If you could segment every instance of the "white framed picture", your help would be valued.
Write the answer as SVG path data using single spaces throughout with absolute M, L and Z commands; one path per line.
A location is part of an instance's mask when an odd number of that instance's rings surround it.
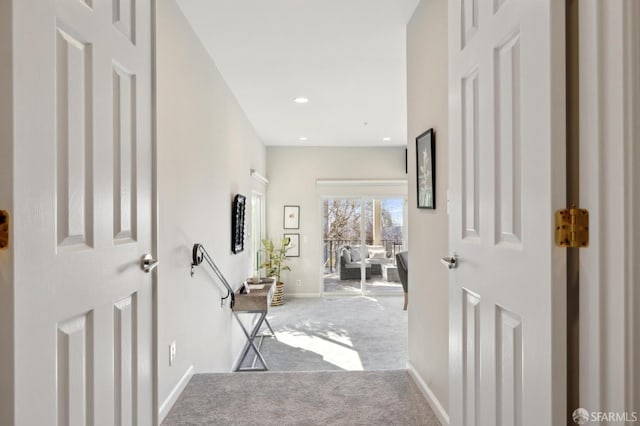
M 284 234 L 284 238 L 289 238 L 290 240 L 287 250 L 285 254 L 286 257 L 300 257 L 300 244 L 299 246 L 300 238 L 300 234 L 296 233 L 294 234 Z
M 284 229 L 299 229 L 300 225 L 299 218 L 300 210 L 300 206 L 289 205 L 285 205 L 284 208 L 284 226 L 283 224 Z

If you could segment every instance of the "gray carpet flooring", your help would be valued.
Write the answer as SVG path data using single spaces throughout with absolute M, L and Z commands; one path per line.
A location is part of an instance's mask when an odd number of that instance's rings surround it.
M 200 374 L 193 377 L 162 425 L 309 425 L 368 425 L 436 426 L 440 425 L 425 399 L 405 370 L 407 358 L 407 312 L 402 310 L 403 297 L 360 297 L 332 297 L 300 299 L 286 299 L 285 305 L 270 308 L 268 319 L 278 338 L 265 338 L 261 350 L 270 368 L 270 372 L 262 373 Z M 244 365 L 248 366 L 254 357 L 249 357 Z
M 420 392 L 406 371 L 385 371 L 339 372 L 326 372 L 235 373 L 225 374 L 202 374 L 194 376 L 162 425 L 254 425 L 258 426 L 287 425 L 358 425 L 439 426 L 440 424 Z
M 371 370 L 398 370 L 406 368 L 407 356 L 407 311 L 402 310 L 403 296 L 388 296 L 374 297 L 360 296 L 358 297 L 334 297 L 287 299 L 284 305 L 271 308 L 267 319 L 276 333 L 277 339 L 264 338 L 261 351 L 271 371 L 316 371 L 339 370 L 348 371 Z M 249 356 L 243 366 L 249 366 L 254 356 Z

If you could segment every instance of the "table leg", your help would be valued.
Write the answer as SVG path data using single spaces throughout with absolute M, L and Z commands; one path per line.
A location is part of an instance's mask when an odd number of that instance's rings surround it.
M 261 314 L 253 330 L 249 333 L 235 311 L 234 315 L 245 335 L 247 339 L 247 342 L 235 370 L 239 372 L 244 371 L 265 371 L 269 369 L 267 364 L 259 350 L 255 345 L 254 340 L 266 317 L 267 313 L 266 311 Z M 241 368 L 242 365 L 248 353 L 250 348 L 254 351 L 264 368 Z
M 268 323 L 268 319 L 265 318 L 265 322 L 267 326 L 271 333 L 271 337 L 273 337 L 277 339 L 276 335 L 269 322 Z

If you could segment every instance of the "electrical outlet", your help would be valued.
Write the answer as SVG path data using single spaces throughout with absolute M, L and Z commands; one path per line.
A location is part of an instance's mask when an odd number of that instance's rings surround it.
M 174 341 L 170 344 L 169 349 L 169 365 L 172 366 L 174 362 L 176 355 L 176 342 Z
M 302 285 L 302 281 L 301 279 L 297 279 L 296 281 L 296 285 L 299 287 L 303 286 Z

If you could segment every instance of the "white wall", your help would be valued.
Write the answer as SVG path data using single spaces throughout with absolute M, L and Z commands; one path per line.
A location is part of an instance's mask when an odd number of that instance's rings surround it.
M 447 43 L 447 0 L 421 0 L 407 27 L 408 113 L 409 164 L 415 165 L 415 137 L 432 126 L 436 131 L 436 210 L 417 209 L 415 197 L 409 197 L 409 224 L 411 231 L 409 242 L 409 357 L 410 362 L 444 408 L 448 411 L 448 274 L 438 260 L 448 254 L 448 218 L 446 210 L 446 195 L 448 184 L 448 110 Z M 416 194 L 416 166 L 409 168 L 409 194 Z
M 294 294 L 303 295 L 320 295 L 322 256 L 321 258 L 321 242 L 322 238 L 319 201 L 316 185 L 317 179 L 405 179 L 405 147 L 350 148 L 328 147 L 267 147 L 267 175 L 269 182 L 267 193 L 267 236 L 275 241 L 279 241 L 285 231 L 283 227 L 283 205 L 300 205 L 300 229 L 285 232 L 300 233 L 300 258 L 290 258 L 291 272 L 283 272 L 282 279 L 285 284 L 285 296 Z M 295 286 L 298 279 L 302 281 L 302 286 Z
M 0 67 L 0 210 L 6 210 L 11 214 L 13 210 L 13 123 L 12 64 L 12 1 L 2 1 L 0 5 Z M 8 250 L 0 251 L 0 335 L 3 345 L 0 355 L 0 425 L 8 425 L 13 424 L 14 412 L 13 399 L 14 369 L 14 320 L 13 257 L 13 248 L 11 244 Z
M 237 287 L 247 275 L 250 265 L 249 244 L 242 254 L 233 255 L 230 248 L 231 205 L 233 196 L 238 192 L 250 197 L 252 185 L 249 170 L 254 168 L 263 173 L 265 168 L 265 149 L 212 61 L 188 24 L 175 0 L 157 1 L 157 141 L 159 208 L 159 260 L 157 296 L 158 306 L 158 332 L 159 404 L 163 403 L 188 368 L 193 365 L 195 372 L 229 372 L 244 341 L 227 305 L 222 308 L 219 300 L 224 293 L 202 265 L 191 279 L 189 274 L 192 245 L 197 242 L 203 244 L 232 286 Z M 177 356 L 173 367 L 168 364 L 169 344 L 176 340 Z

